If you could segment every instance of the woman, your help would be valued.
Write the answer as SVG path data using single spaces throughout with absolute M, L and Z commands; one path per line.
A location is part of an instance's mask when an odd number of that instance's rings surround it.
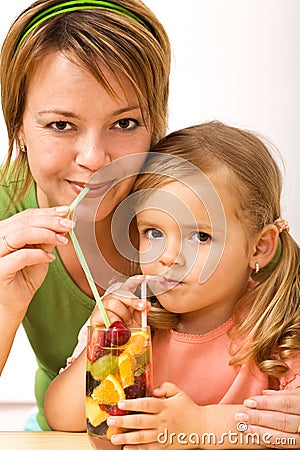
M 68 206 L 95 172 L 111 161 L 128 154 L 144 152 L 166 132 L 170 50 L 168 38 L 162 26 L 152 12 L 139 0 L 122 0 L 112 3 L 74 1 L 70 3 L 48 0 L 37 2 L 28 7 L 11 26 L 2 48 L 1 65 L 2 106 L 8 132 L 9 148 L 6 162 L 2 170 L 0 198 L 0 321 L 1 337 L 0 366 L 2 370 L 8 355 L 17 329 L 22 321 L 38 362 L 35 391 L 39 412 L 37 418 L 40 429 L 49 430 L 43 414 L 43 399 L 47 387 L 74 348 L 78 331 L 93 310 L 95 303 L 71 243 L 65 235 L 72 229 L 72 223 L 67 217 L 69 211 Z M 112 201 L 99 215 L 97 225 L 98 241 L 112 266 L 126 273 L 126 263 L 118 253 L 111 251 L 112 242 L 108 239 L 111 213 L 131 188 L 128 184 L 115 191 Z M 16 144 L 16 160 L 12 161 L 13 144 Z

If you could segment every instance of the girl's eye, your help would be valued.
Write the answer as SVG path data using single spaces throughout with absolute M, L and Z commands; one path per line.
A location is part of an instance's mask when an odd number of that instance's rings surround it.
M 128 130 L 132 130 L 136 128 L 139 124 L 139 123 L 137 120 L 129 118 L 123 118 L 125 119 L 121 119 L 115 124 L 115 128 L 118 128 Z
M 53 122 L 49 124 L 50 125 L 48 126 L 56 131 L 64 131 L 72 129 L 72 127 L 69 122 L 65 121 L 56 121 L 58 122 Z
M 163 233 L 160 230 L 153 228 L 151 229 L 146 230 L 145 234 L 147 238 L 152 239 L 162 238 L 163 237 Z
M 192 235 L 191 240 L 202 243 L 206 243 L 210 241 L 211 240 L 211 236 L 209 234 L 202 232 L 196 232 Z

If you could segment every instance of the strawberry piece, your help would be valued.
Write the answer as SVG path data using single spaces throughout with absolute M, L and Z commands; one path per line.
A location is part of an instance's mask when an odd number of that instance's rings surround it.
M 130 412 L 123 410 L 119 409 L 117 405 L 107 405 L 101 404 L 99 405 L 102 410 L 113 416 L 121 416 L 126 415 Z
M 87 346 L 87 357 L 91 363 L 92 362 L 93 362 L 101 356 L 104 352 L 102 348 L 104 346 L 105 342 L 105 335 L 102 331 L 95 328 L 93 331 Z

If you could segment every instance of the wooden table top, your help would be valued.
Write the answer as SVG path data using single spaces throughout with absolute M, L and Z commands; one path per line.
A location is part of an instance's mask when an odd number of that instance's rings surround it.
M 0 449 L 3 450 L 91 450 L 92 448 L 90 444 L 86 433 L 80 433 L 50 432 L 20 432 L 8 431 L 6 432 L 0 432 Z

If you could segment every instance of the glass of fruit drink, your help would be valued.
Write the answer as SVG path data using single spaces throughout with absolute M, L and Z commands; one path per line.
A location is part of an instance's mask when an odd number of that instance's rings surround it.
M 131 413 L 118 409 L 118 401 L 128 399 L 150 396 L 152 391 L 152 373 L 151 340 L 149 327 L 139 328 L 126 328 L 123 323 L 116 321 L 109 328 L 93 327 L 88 327 L 86 386 L 86 405 L 87 429 L 91 444 L 96 448 L 104 448 L 98 440 L 100 439 L 109 440 L 113 434 L 121 433 L 126 430 L 106 425 L 107 417 L 115 415 L 123 415 Z

